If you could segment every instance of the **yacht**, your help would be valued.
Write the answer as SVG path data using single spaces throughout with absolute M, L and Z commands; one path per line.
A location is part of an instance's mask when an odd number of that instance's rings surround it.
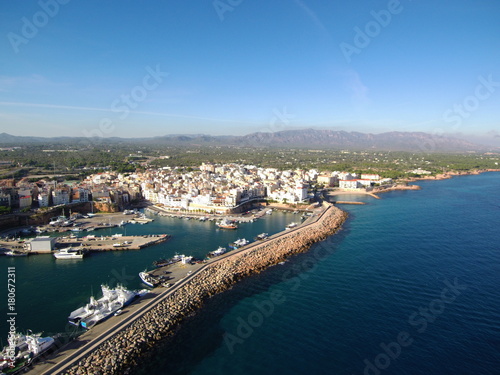
M 70 247 L 69 248 L 65 248 L 53 254 L 56 259 L 83 259 L 85 253 L 81 250 L 76 250 Z

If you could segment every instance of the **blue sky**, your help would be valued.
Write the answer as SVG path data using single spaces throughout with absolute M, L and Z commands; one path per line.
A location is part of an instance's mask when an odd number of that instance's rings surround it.
M 257 131 L 272 131 L 308 127 L 377 133 L 387 131 L 423 131 L 437 134 L 462 133 L 472 138 L 487 135 L 491 140 L 500 135 L 500 2 L 487 0 L 441 0 L 342 1 L 294 0 L 273 2 L 258 0 L 225 0 L 145 2 L 127 1 L 40 0 L 4 2 L 0 6 L 0 131 L 16 135 L 67 136 L 97 135 L 130 137 L 196 133 L 241 135 Z

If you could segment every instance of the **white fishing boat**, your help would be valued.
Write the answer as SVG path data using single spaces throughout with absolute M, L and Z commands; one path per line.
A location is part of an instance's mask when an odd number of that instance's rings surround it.
M 208 257 L 214 257 L 219 256 L 227 252 L 226 248 L 222 247 L 217 248 L 219 249 L 213 251 L 208 254 Z
M 25 335 L 17 333 L 10 335 L 8 339 L 9 345 L 5 347 L 0 354 L 0 370 L 3 373 L 18 373 L 25 367 L 31 364 L 34 360 L 53 346 L 55 342 L 52 337 L 41 337 L 41 334 L 34 334 L 30 332 L 29 334 Z
M 160 282 L 159 280 L 152 276 L 148 273 L 144 271 L 145 272 L 140 272 L 139 275 L 140 278 L 143 283 L 151 287 L 156 287 Z
M 101 285 L 101 288 L 103 296 L 97 300 L 92 296 L 88 304 L 73 311 L 68 318 L 68 321 L 72 324 L 81 326 L 85 328 L 89 329 L 101 321 L 113 315 L 117 311 L 131 303 L 138 295 L 135 291 L 130 291 L 119 285 L 114 290 L 104 285 Z

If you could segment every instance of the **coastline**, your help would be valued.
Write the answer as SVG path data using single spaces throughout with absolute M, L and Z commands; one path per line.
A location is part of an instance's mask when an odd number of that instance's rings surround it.
M 126 326 L 99 342 L 80 359 L 73 360 L 70 368 L 62 368 L 54 373 L 79 374 L 121 374 L 138 365 L 138 363 L 159 340 L 174 333 L 175 327 L 187 316 L 197 311 L 209 297 L 226 290 L 243 278 L 259 272 L 286 259 L 292 255 L 307 251 L 312 244 L 323 240 L 336 232 L 347 218 L 347 213 L 332 205 L 325 205 L 322 212 L 309 219 L 309 221 L 293 230 L 281 232 L 264 241 L 254 243 L 247 248 L 235 253 L 231 252 L 193 273 L 192 277 L 181 282 L 177 285 L 160 293 L 146 311 Z
M 415 177 L 404 179 L 408 182 L 423 181 L 433 181 L 449 179 L 454 177 L 461 176 L 478 175 L 483 173 L 492 172 L 500 172 L 500 169 L 476 169 L 478 170 L 462 171 L 455 171 L 442 173 L 435 176 Z

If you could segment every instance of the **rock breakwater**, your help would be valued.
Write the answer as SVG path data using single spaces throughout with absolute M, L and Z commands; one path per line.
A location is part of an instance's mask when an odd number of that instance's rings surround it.
M 286 259 L 291 255 L 306 251 L 312 244 L 325 239 L 336 232 L 348 216 L 345 212 L 333 206 L 329 206 L 314 222 L 291 231 L 287 231 L 271 239 L 254 245 L 246 249 L 209 264 L 173 293 L 165 297 L 166 294 L 159 296 L 160 302 L 150 310 L 146 312 L 121 331 L 103 343 L 95 350 L 64 373 L 73 375 L 126 374 L 137 365 L 141 358 L 163 338 L 174 333 L 174 327 L 185 318 L 199 309 L 207 298 L 228 289 L 240 279 L 259 272 Z

